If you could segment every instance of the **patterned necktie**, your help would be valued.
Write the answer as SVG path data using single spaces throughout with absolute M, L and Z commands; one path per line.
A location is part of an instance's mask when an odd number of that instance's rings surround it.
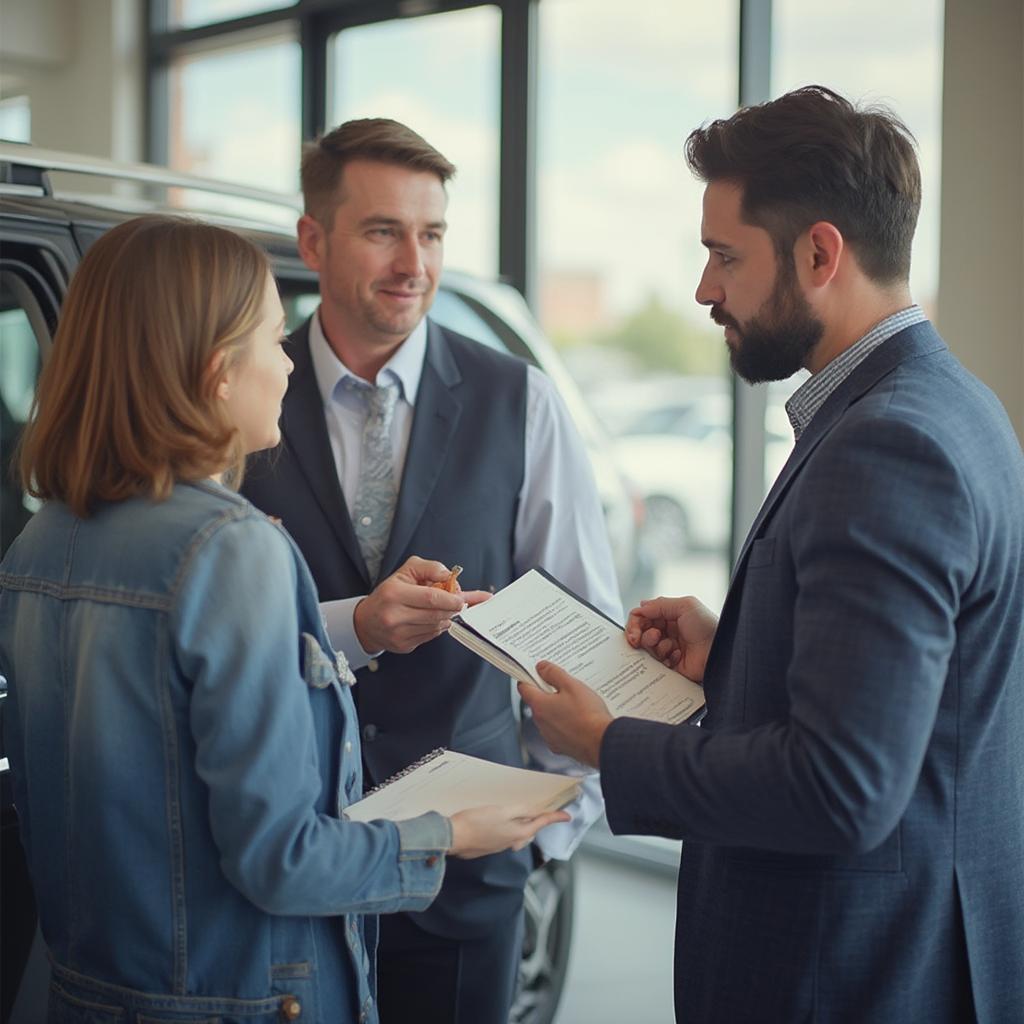
M 364 397 L 367 412 L 362 435 L 361 465 L 353 513 L 353 525 L 372 583 L 377 580 L 383 555 L 388 542 L 397 496 L 390 431 L 399 392 L 396 382 L 373 386 L 346 376 L 344 385 Z

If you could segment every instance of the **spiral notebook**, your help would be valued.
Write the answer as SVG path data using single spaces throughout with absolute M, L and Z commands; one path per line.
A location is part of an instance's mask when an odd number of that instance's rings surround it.
M 579 793 L 579 780 L 575 777 L 506 766 L 440 747 L 390 778 L 359 801 L 344 809 L 344 816 L 352 821 L 405 820 L 433 810 L 447 816 L 459 811 L 482 805 L 522 806 L 526 817 L 561 808 L 574 800 Z

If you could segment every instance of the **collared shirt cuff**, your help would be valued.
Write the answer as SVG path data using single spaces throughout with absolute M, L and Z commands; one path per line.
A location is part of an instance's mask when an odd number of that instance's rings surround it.
M 365 667 L 370 660 L 381 655 L 382 651 L 368 652 L 364 650 L 355 633 L 354 616 L 355 607 L 366 595 L 324 602 L 320 606 L 327 633 L 333 647 L 344 654 L 353 672 Z
M 533 840 L 545 859 L 568 860 L 580 844 L 587 830 L 603 813 L 604 807 L 599 774 L 593 773 L 580 778 L 581 786 L 580 797 L 562 809 L 571 815 L 571 821 L 552 824 L 540 830 Z
M 571 820 L 547 826 L 538 833 L 534 841 L 546 859 L 568 860 L 577 848 L 587 830 L 603 813 L 603 804 L 600 780 L 596 770 L 564 755 L 554 754 L 540 735 L 529 709 L 524 707 L 521 722 L 521 735 L 527 754 L 526 768 L 575 776 L 581 779 L 581 795 L 563 809 L 571 815 Z

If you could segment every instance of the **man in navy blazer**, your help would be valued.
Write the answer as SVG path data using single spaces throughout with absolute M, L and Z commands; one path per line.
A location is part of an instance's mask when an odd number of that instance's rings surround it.
M 798 439 L 743 545 L 719 620 L 693 598 L 646 601 L 628 617 L 626 639 L 705 685 L 708 713 L 700 728 L 610 718 L 597 695 L 553 665 L 542 671 L 559 692 L 522 691 L 550 745 L 599 767 L 612 830 L 682 838 L 675 969 L 676 1015 L 684 1022 L 1024 1022 L 1024 458 L 1004 412 L 990 391 L 964 370 L 909 296 L 908 273 L 921 179 L 907 128 L 884 109 L 859 110 L 825 87 L 808 87 L 696 130 L 686 142 L 689 165 L 705 183 L 702 234 L 709 256 L 696 296 L 724 331 L 734 369 L 749 381 L 784 379 L 803 366 L 812 374 L 786 405 Z

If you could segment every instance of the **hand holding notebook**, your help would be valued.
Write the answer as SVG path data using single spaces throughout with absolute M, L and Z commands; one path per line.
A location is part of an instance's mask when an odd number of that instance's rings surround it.
M 362 799 L 346 808 L 343 814 L 352 821 L 403 820 L 431 811 L 450 816 L 471 808 L 493 805 L 510 809 L 521 809 L 523 817 L 532 817 L 561 808 L 577 797 L 580 781 L 573 777 L 529 770 L 497 764 L 454 751 L 437 749 L 382 784 Z

